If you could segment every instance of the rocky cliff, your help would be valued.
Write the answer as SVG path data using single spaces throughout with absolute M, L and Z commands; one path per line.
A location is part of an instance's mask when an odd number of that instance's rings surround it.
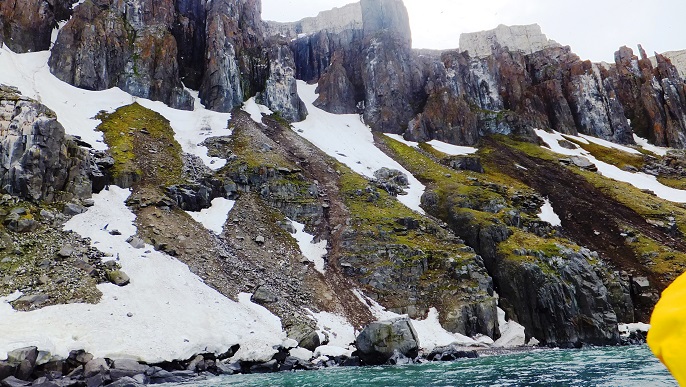
M 686 78 L 686 50 L 681 50 L 679 51 L 671 51 L 662 53 L 662 56 L 668 58 L 677 69 L 683 78 Z M 657 66 L 657 58 L 654 56 L 650 58 L 654 68 Z
M 378 307 L 419 320 L 434 315 L 446 330 L 471 336 L 499 337 L 498 306 L 543 345 L 618 344 L 617 322 L 646 321 L 659 293 L 686 263 L 686 211 L 656 192 L 605 178 L 594 164 L 602 162 L 623 173 L 646 172 L 681 193 L 686 169 L 683 152 L 631 153 L 584 140 L 579 133 L 634 146 L 634 133 L 657 145 L 686 149 L 686 83 L 668 56 L 657 55 L 653 64 L 640 47 L 638 56 L 625 46 L 616 51 L 614 64 L 593 64 L 545 37 L 537 26 L 505 27 L 464 36 L 460 49 L 439 52 L 413 51 L 407 11 L 401 0 L 365 0 L 295 23 L 264 23 L 260 17 L 260 0 L 91 0 L 76 3 L 27 0 L 25 8 L 9 0 L 0 5 L 0 40 L 17 52 L 49 48 L 49 34 L 59 21 L 68 21 L 59 31 L 48 63 L 53 75 L 70 84 L 93 91 L 117 87 L 133 95 L 185 110 L 195 109 L 194 89 L 207 109 L 233 114 L 220 116 L 199 109 L 176 123 L 182 112 L 153 112 L 146 100 L 97 114 L 109 151 L 90 154 L 67 136 L 51 110 L 9 88 L 0 88 L 1 192 L 35 203 L 36 208 L 7 208 L 5 226 L 13 234 L 20 220 L 28 221 L 43 203 L 61 205 L 70 216 L 86 210 L 77 203 L 110 183 L 132 189 L 127 203 L 138 229 L 125 246 L 149 246 L 186 264 L 204 282 L 229 299 L 249 291 L 253 300 L 281 318 L 284 331 L 303 348 L 313 350 L 339 333 L 316 326 L 315 313 L 333 313 L 358 330 L 377 318 Z M 356 141 L 390 158 L 393 168 L 352 169 L 370 160 L 317 146 L 300 136 L 307 126 L 294 130 L 290 123 L 305 119 L 308 107 L 318 119 L 317 131 L 331 124 L 335 140 L 363 127 Z M 219 232 L 211 233 L 185 211 L 199 212 L 220 198 L 235 201 L 231 215 Z M 203 140 L 179 138 L 192 120 L 202 124 L 187 131 L 204 138 L 209 122 L 218 119 L 227 136 L 206 139 L 202 144 L 222 169 L 181 151 Z M 23 289 L 37 296 L 48 264 L 30 261 L 25 264 Z M 294 237 L 297 222 L 312 236 L 312 244 L 325 245 L 325 253 L 312 263 Z M 416 212 L 400 203 L 411 176 L 426 188 Z M 453 157 L 427 143 L 433 140 L 479 148 Z M 296 79 L 318 84 L 315 104 L 302 102 Z M 551 200 L 560 216 L 559 226 L 544 221 L 537 213 Z M 539 129 L 554 130 L 565 136 L 543 150 Z M 104 268 L 73 260 L 100 281 Z M 567 158 L 549 151 L 556 145 L 579 154 Z M 357 117 L 330 116 L 325 113 L 356 114 L 375 132 L 372 136 Z M 256 101 L 274 112 L 264 117 L 254 111 Z M 90 252 L 79 247 L 79 253 L 64 251 L 67 258 L 86 257 Z M 60 239 L 41 246 L 53 256 Z M 403 135 L 405 144 L 378 132 Z M 254 96 L 245 108 L 250 114 L 236 108 Z M 5 285 L 3 295 L 19 289 Z M 25 240 L 11 234 L 17 247 Z
M 518 51 L 529 54 L 548 48 L 561 46 L 554 41 L 548 39 L 542 32 L 540 26 L 533 24 L 532 25 L 510 26 L 500 25 L 495 29 L 487 31 L 461 34 L 459 44 L 460 51 L 466 51 L 471 57 L 487 57 L 493 54 L 493 48 L 498 45 L 507 48 L 511 51 Z
M 18 91 L 0 84 L 0 154 L 2 161 L 0 168 L 0 182 L 3 192 L 27 200 L 37 202 L 52 202 L 58 200 L 69 200 L 73 198 L 85 199 L 90 197 L 92 188 L 90 173 L 91 159 L 88 151 L 78 146 L 74 140 L 66 137 L 63 127 L 58 123 L 54 112 L 37 102 L 20 95 Z
M 193 100 L 185 86 L 199 91 L 203 103 L 213 110 L 227 112 L 248 98 L 260 94 L 265 102 L 291 120 L 301 119 L 305 113 L 294 95 L 290 91 L 293 82 L 290 52 L 276 49 L 273 41 L 266 45 L 266 36 L 260 15 L 260 1 L 171 1 L 159 2 L 140 0 L 135 2 L 93 1 L 77 4 L 74 15 L 60 31 L 50 59 L 51 70 L 58 78 L 79 87 L 91 90 L 101 90 L 116 86 L 136 96 L 164 102 L 172 107 L 193 110 Z

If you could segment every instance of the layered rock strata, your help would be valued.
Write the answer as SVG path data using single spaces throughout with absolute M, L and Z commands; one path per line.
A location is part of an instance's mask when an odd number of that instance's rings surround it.
M 17 90 L 0 85 L 0 155 L 2 162 L 0 166 L 0 184 L 3 192 L 31 201 L 43 201 L 68 200 L 73 197 L 86 198 L 91 196 L 92 184 L 89 176 L 90 170 L 90 156 L 88 152 L 77 145 L 75 141 L 68 139 L 62 126 L 57 122 L 55 113 L 39 103 L 20 95 Z

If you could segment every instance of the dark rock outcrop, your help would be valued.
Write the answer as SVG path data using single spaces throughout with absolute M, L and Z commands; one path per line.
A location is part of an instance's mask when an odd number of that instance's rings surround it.
M 245 96 L 250 96 L 263 89 L 265 81 L 268 75 L 268 61 L 259 55 L 264 36 L 260 15 L 260 0 L 239 1 L 231 0 L 221 0 L 208 3 L 206 27 L 207 33 L 207 40 L 205 70 L 205 76 L 200 87 L 200 97 L 207 107 L 217 111 L 228 112 L 243 102 Z
M 307 114 L 307 110 L 304 104 L 298 96 L 295 74 L 295 65 L 292 52 L 285 41 L 269 44 L 266 49 L 269 60 L 269 75 L 265 85 L 264 91 L 258 94 L 258 102 L 268 106 L 275 111 L 283 118 L 291 122 L 304 120 Z
M 618 343 L 617 317 L 611 304 L 607 290 L 589 262 L 593 260 L 589 252 L 583 250 L 579 253 L 571 251 L 562 251 L 559 257 L 546 258 L 541 255 L 539 264 L 519 263 L 503 261 L 497 262 L 499 275 L 497 280 L 503 295 L 502 304 L 508 315 L 526 327 L 528 337 L 535 337 L 543 344 L 551 344 L 561 346 L 581 346 L 582 344 L 607 345 Z
M 49 62 L 52 73 L 64 81 L 79 87 L 91 90 L 101 90 L 116 86 L 136 96 L 161 101 L 175 108 L 193 110 L 194 100 L 183 84 L 198 89 L 201 100 L 210 109 L 227 113 L 248 98 L 260 93 L 263 102 L 289 120 L 301 120 L 307 112 L 296 94 L 292 54 L 282 43 L 268 42 L 260 16 L 261 4 L 258 0 L 243 1 L 231 0 L 210 1 L 170 0 L 161 1 L 140 0 L 124 3 L 112 0 L 99 0 L 80 4 L 76 9 L 74 15 L 60 32 Z
M 357 354 L 366 365 L 377 365 L 386 363 L 396 353 L 400 354 L 411 359 L 417 358 L 420 345 L 417 334 L 408 318 L 399 318 L 391 320 L 378 322 L 370 324 L 360 333 L 356 339 Z
M 138 0 L 126 3 L 102 0 L 85 2 L 77 7 L 73 16 L 61 30 L 50 57 L 49 65 L 53 74 L 60 79 L 78 87 L 91 90 L 102 90 L 116 86 L 136 96 L 162 101 L 173 107 L 188 110 L 193 109 L 193 99 L 180 82 L 177 60 L 177 44 L 169 28 L 175 19 L 173 0 L 157 1 Z
M 9 48 L 18 53 L 32 52 L 50 49 L 52 30 L 57 27 L 57 23 L 68 19 L 72 12 L 72 5 L 78 0 L 7 0 L 0 3 L 0 47 L 5 42 Z
M 12 195 L 32 201 L 43 201 L 68 200 L 73 197 L 82 198 L 90 198 L 92 187 L 89 177 L 90 165 L 90 156 L 87 150 L 81 148 L 73 141 L 66 137 L 64 129 L 57 120 L 54 112 L 37 102 L 18 94 L 16 89 L 0 86 L 0 154 L 2 161 L 0 168 L 0 183 L 3 191 Z
M 670 60 L 660 54 L 656 54 L 656 67 L 654 67 L 644 50 L 639 45 L 640 58 L 634 55 L 630 48 L 622 47 L 615 54 L 616 66 L 612 69 L 613 81 L 617 90 L 617 99 L 625 108 L 626 117 L 630 120 L 635 133 L 650 140 L 657 145 L 678 148 L 686 148 L 686 84 L 676 68 L 672 64 Z

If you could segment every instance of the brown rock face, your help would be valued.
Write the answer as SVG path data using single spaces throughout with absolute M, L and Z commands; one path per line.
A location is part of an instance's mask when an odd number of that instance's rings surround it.
M 264 37 L 260 15 L 261 4 L 259 0 L 238 1 L 232 0 L 212 1 L 209 5 L 207 24 L 206 70 L 200 89 L 200 97 L 207 107 L 213 110 L 227 112 L 243 102 L 245 96 L 251 96 L 264 89 L 264 84 L 268 75 L 268 62 L 261 54 Z
M 640 136 L 645 137 L 657 145 L 678 148 L 686 148 L 686 85 L 675 67 L 671 64 L 670 60 L 656 53 L 657 66 L 655 69 L 644 51 L 639 47 L 641 58 L 636 57 L 630 48 L 622 47 L 615 54 L 616 66 L 613 70 L 614 82 L 618 91 L 617 97 L 626 108 L 626 115 L 636 133 Z
M 4 40 L 10 49 L 20 53 L 46 50 L 50 48 L 52 30 L 57 26 L 57 22 L 67 20 L 71 15 L 71 6 L 78 0 L 3 0 L 0 4 L 0 47 Z
M 470 58 L 466 52 L 447 51 L 443 54 L 440 63 L 436 60 L 428 64 L 429 80 L 426 87 L 428 96 L 425 110 L 411 121 L 407 135 L 411 139 L 424 141 L 435 138 L 459 144 L 475 144 L 481 136 L 492 133 L 508 134 L 512 133 L 531 138 L 533 128 L 550 128 L 568 134 L 585 133 L 621 143 L 632 143 L 631 129 L 624 118 L 623 107 L 616 98 L 616 92 L 608 71 L 590 62 L 583 62 L 566 47 L 552 47 L 528 55 L 496 47 L 491 56 L 483 58 Z
M 319 96 L 314 105 L 334 114 L 351 114 L 358 113 L 356 92 L 354 86 L 349 78 L 343 62 L 343 54 L 340 50 L 334 53 L 331 65 L 322 77 L 317 90 Z
M 294 64 L 290 50 L 280 51 L 278 43 L 273 46 L 266 46 L 264 28 L 260 15 L 262 3 L 258 0 L 133 0 L 125 2 L 118 0 L 93 0 L 79 5 L 74 16 L 61 31 L 49 62 L 51 70 L 57 77 L 78 87 L 93 90 L 101 90 L 116 86 L 136 96 L 162 101 L 174 108 L 193 110 L 194 101 L 184 86 L 199 90 L 200 99 L 209 109 L 227 112 L 259 93 L 272 109 L 293 120 L 304 117 L 304 106 L 295 92 Z
M 64 81 L 79 87 L 91 90 L 102 90 L 116 86 L 136 96 L 162 101 L 175 108 L 192 109 L 193 101 L 189 93 L 185 91 L 180 81 L 178 73 L 176 42 L 167 26 L 172 25 L 174 8 L 172 0 L 158 1 L 141 0 L 125 3 L 114 0 L 100 0 L 79 4 L 73 17 L 60 32 L 49 62 L 52 73 Z

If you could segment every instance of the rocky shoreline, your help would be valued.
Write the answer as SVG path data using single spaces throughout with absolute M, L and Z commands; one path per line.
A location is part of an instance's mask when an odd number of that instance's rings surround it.
M 418 350 L 416 346 L 402 351 L 395 349 L 390 357 L 382 363 L 368 351 L 364 353 L 359 349 L 350 356 L 320 356 L 306 360 L 298 357 L 302 348 L 282 346 L 275 348 L 278 352 L 268 362 L 233 361 L 231 359 L 241 346 L 236 345 L 224 354 L 199 354 L 188 359 L 154 364 L 148 364 L 129 359 L 97 358 L 83 350 L 72 350 L 66 359 L 55 357 L 35 347 L 29 347 L 15 350 L 9 353 L 6 361 L 0 361 L 0 387 L 13 387 L 39 386 L 44 387 L 134 387 L 152 384 L 179 383 L 225 375 L 272 373 L 291 371 L 311 371 L 334 367 L 356 367 L 374 365 L 399 365 L 435 362 L 455 361 L 459 359 L 470 359 L 552 349 L 547 347 L 529 346 L 506 348 L 478 347 L 467 347 L 454 345 L 437 347 L 428 353 Z M 645 344 L 645 332 L 635 331 L 621 341 L 624 346 Z M 413 358 L 404 355 L 413 354 Z

